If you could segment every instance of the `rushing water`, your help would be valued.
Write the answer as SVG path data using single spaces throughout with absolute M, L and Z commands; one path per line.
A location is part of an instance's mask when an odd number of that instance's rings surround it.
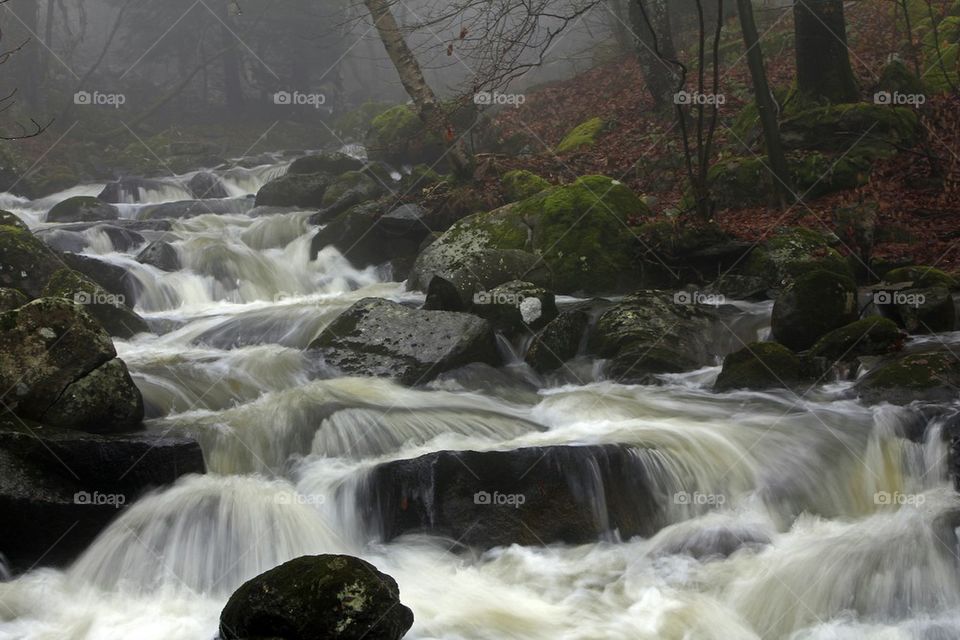
M 865 407 L 845 397 L 846 384 L 827 385 L 801 399 L 789 392 L 713 394 L 718 367 L 665 377 L 660 386 L 624 386 L 601 379 L 596 363 L 585 363 L 565 380 L 543 380 L 519 362 L 525 344 L 502 344 L 514 363 L 499 372 L 483 368 L 446 376 L 422 389 L 407 389 L 385 380 L 318 376 L 302 350 L 339 312 L 366 295 L 413 302 L 420 300 L 378 269 L 357 270 L 330 247 L 311 262 L 309 213 L 293 211 L 260 217 L 247 216 L 252 200 L 237 212 L 175 221 L 170 232 L 144 232 L 148 240 L 163 237 L 177 247 L 184 269 L 165 273 L 114 250 L 109 237 L 96 230 L 83 231 L 87 252 L 128 268 L 141 290 L 137 309 L 160 333 L 117 344 L 148 404 L 149 429 L 190 434 L 200 441 L 211 473 L 187 478 L 134 504 L 67 571 L 35 570 L 12 581 L 0 562 L 0 638 L 47 640 L 211 640 L 226 597 L 244 580 L 298 555 L 332 552 L 360 555 L 395 577 L 416 618 L 410 639 L 751 639 L 960 639 L 960 588 L 955 524 L 960 501 L 947 484 L 946 451 L 935 422 L 922 443 L 904 437 L 916 415 L 911 408 Z M 500 548 L 481 554 L 453 550 L 450 541 L 415 536 L 380 545 L 355 514 L 357 487 L 374 464 L 444 449 L 503 450 L 531 445 L 632 443 L 663 495 L 687 496 L 668 505 L 669 525 L 652 538 L 574 546 Z M 104 185 L 86 185 L 34 202 L 2 195 L 0 203 L 40 230 L 50 206 L 70 195 L 96 195 Z M 220 172 L 232 198 L 248 196 L 287 166 L 278 164 Z M 120 209 L 133 219 L 144 206 L 184 199 L 187 176 L 142 190 Z M 763 335 L 771 305 L 742 304 L 736 325 L 746 338 Z M 718 357 L 738 342 L 718 335 Z

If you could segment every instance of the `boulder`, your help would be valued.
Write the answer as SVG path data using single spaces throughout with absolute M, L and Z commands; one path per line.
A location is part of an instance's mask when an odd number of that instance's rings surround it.
M 0 528 L 0 551 L 17 571 L 39 566 L 64 566 L 80 554 L 123 508 L 135 502 L 139 496 L 155 487 L 173 483 L 180 475 L 204 472 L 203 456 L 199 445 L 191 439 L 152 434 L 136 434 L 104 436 L 62 429 L 0 415 L 0 509 L 4 514 L 4 526 Z
M 771 237 L 760 247 L 751 253 L 744 268 L 744 275 L 761 279 L 769 289 L 780 289 L 790 284 L 803 274 L 818 270 L 827 271 L 853 278 L 848 261 L 832 247 L 829 239 L 821 234 L 805 228 L 795 228 Z
M 0 313 L 15 310 L 26 304 L 30 301 L 28 297 L 18 290 L 7 288 L 0 288 Z
M 774 339 L 790 349 L 797 351 L 809 349 L 822 337 L 832 331 L 854 322 L 858 316 L 856 284 L 849 277 L 821 270 L 803 274 L 778 297 L 773 308 L 772 331 Z
M 195 174 L 187 184 L 187 188 L 197 200 L 207 199 L 226 198 L 230 195 L 221 179 L 212 173 L 202 171 Z
M 100 286 L 76 271 L 69 269 L 61 269 L 52 275 L 42 294 L 48 298 L 63 298 L 82 306 L 111 336 L 123 339 L 128 339 L 140 333 L 150 332 L 146 322 L 127 305 L 127 301 L 119 295 L 109 293 Z
M 170 189 L 170 184 L 161 181 L 133 177 L 135 178 L 124 178 L 114 182 L 108 183 L 97 197 L 98 199 L 108 203 L 137 203 L 142 202 L 145 192 L 151 191 L 159 192 Z
M 530 283 L 515 280 L 499 285 L 489 291 L 475 293 L 471 312 L 489 321 L 495 330 L 508 335 L 526 334 L 540 329 L 559 315 L 554 295 L 547 290 Z
M 135 247 L 144 244 L 146 241 L 143 235 L 134 230 L 122 227 L 111 225 L 97 225 L 91 228 L 91 232 L 96 233 L 101 233 L 107 236 L 114 250 L 120 252 L 126 252 Z
M 582 123 L 569 132 L 556 147 L 556 153 L 567 153 L 581 150 L 595 146 L 597 136 L 605 129 L 606 123 L 602 118 L 594 117 Z
M 272 180 L 262 187 L 256 195 L 256 206 L 291 206 L 296 207 L 319 208 L 323 207 L 323 199 L 331 179 L 328 175 L 320 173 L 313 174 L 288 174 Z
M 460 220 L 418 257 L 408 284 L 410 288 L 424 290 L 433 276 L 438 275 L 450 281 L 470 297 L 481 287 L 486 290 L 510 280 L 525 280 L 564 293 L 621 291 L 635 282 L 638 275 L 635 262 L 635 237 L 626 226 L 635 218 L 650 215 L 648 207 L 623 184 L 603 176 L 586 176 L 568 185 L 552 188 L 527 199 L 487 213 L 476 214 Z M 552 273 L 551 283 L 533 279 L 522 272 L 511 272 L 495 264 L 508 257 L 507 252 L 525 252 L 540 259 Z M 514 265 L 522 270 L 537 263 L 524 260 Z M 486 273 L 503 274 L 504 278 L 492 283 Z
M 63 261 L 59 259 L 56 253 L 27 230 L 16 226 L 0 226 L 0 287 L 13 288 L 21 291 L 31 298 L 39 297 L 44 287 L 52 274 L 64 266 Z
M 90 245 L 90 241 L 81 232 L 64 230 L 56 227 L 38 230 L 35 235 L 49 247 L 58 252 L 63 252 L 80 253 L 87 249 Z
M 717 292 L 724 293 L 728 299 L 742 299 L 730 293 L 737 287 L 731 286 L 731 280 L 740 277 L 737 272 L 741 270 L 746 258 L 755 248 L 755 244 L 738 240 L 714 223 L 704 222 L 686 222 L 679 224 L 673 220 L 658 220 L 638 226 L 635 231 L 639 246 L 639 259 L 643 275 L 642 286 L 648 288 L 676 288 L 695 283 L 705 284 L 718 273 L 723 274 L 722 281 L 715 283 L 714 288 Z M 756 287 L 763 291 L 766 287 L 766 282 Z
M 405 105 L 398 105 L 385 111 L 373 119 L 364 141 L 370 160 L 384 162 L 397 166 L 408 164 L 414 165 L 424 163 L 431 165 L 442 158 L 445 146 L 438 136 L 428 131 L 412 107 Z
M 253 208 L 254 202 L 252 198 L 242 197 L 244 198 L 232 198 L 178 201 L 145 206 L 138 213 L 138 220 L 185 219 L 208 214 L 218 215 L 231 214 L 244 214 Z
M 400 602 L 399 588 L 395 580 L 361 559 L 342 555 L 299 556 L 242 584 L 227 602 L 220 617 L 220 639 L 225 640 L 318 640 L 400 640 L 413 624 L 413 612 Z
M 469 314 L 412 309 L 391 301 L 373 298 L 366 298 L 356 303 L 335 319 L 308 348 L 330 365 L 346 374 L 391 377 L 409 385 L 428 382 L 442 372 L 474 362 L 482 362 L 494 365 L 500 364 L 494 333 L 486 321 Z
M 600 316 L 590 338 L 589 349 L 602 358 L 609 359 L 606 374 L 619 382 L 649 382 L 654 374 L 685 372 L 709 363 L 711 340 L 709 330 L 715 318 L 712 312 L 701 306 L 678 303 L 673 292 L 653 291 L 641 291 L 626 297 Z
M 463 544 L 483 549 L 514 544 L 539 546 L 553 543 L 586 544 L 618 534 L 623 540 L 636 535 L 650 536 L 665 523 L 654 485 L 641 455 L 623 445 L 597 446 L 553 446 L 504 451 L 439 451 L 418 458 L 381 463 L 372 469 L 362 485 L 356 502 L 367 523 L 386 542 L 405 534 L 422 533 L 444 536 Z
M 326 174 L 330 176 L 335 176 L 362 169 L 364 165 L 362 161 L 340 152 L 327 152 L 302 157 L 295 160 L 288 169 L 287 174 L 292 175 Z
M 95 320 L 78 305 L 60 298 L 43 298 L 0 315 L 0 387 L 10 390 L 4 398 L 5 405 L 19 417 L 44 422 L 50 415 L 56 418 L 55 426 L 101 433 L 129 430 L 139 426 L 143 416 L 142 402 L 129 402 L 139 393 L 123 366 L 112 364 L 90 381 L 84 380 L 115 359 L 116 352 L 109 337 Z M 83 407 L 83 414 L 72 414 L 68 408 Z M 99 384 L 107 384 L 109 389 L 100 389 Z
M 432 279 L 427 289 L 425 301 L 423 309 L 430 310 L 461 312 L 468 311 L 469 307 L 461 298 L 458 290 L 452 283 L 438 276 Z
M 804 366 L 800 358 L 784 346 L 773 342 L 754 343 L 735 353 L 728 355 L 724 360 L 723 367 L 713 389 L 718 392 L 740 389 L 762 390 L 780 388 L 795 388 L 804 377 Z
M 75 196 L 59 203 L 50 210 L 46 217 L 46 222 L 59 223 L 85 222 L 115 220 L 119 219 L 119 210 L 113 205 L 97 198 L 86 196 Z
M 535 370 L 541 373 L 546 373 L 557 369 L 579 354 L 580 347 L 590 323 L 590 316 L 585 311 L 574 309 L 562 313 L 537 333 L 525 357 L 526 362 Z
M 137 256 L 136 260 L 142 264 L 150 265 L 162 271 L 173 272 L 180 270 L 182 267 L 178 251 L 175 247 L 166 241 L 158 240 L 151 243 L 142 250 Z
M 504 174 L 501 179 L 501 187 L 507 202 L 517 202 L 533 196 L 551 187 L 550 183 L 541 177 L 527 170 L 513 170 Z
M 111 294 L 115 296 L 117 300 L 130 307 L 134 307 L 140 292 L 140 283 L 123 267 L 89 255 L 69 253 L 63 253 L 61 257 L 65 265 L 89 279 Z
M 952 402 L 957 399 L 960 385 L 960 357 L 948 350 L 940 350 L 906 354 L 886 363 L 879 365 L 870 371 L 858 381 L 855 390 L 863 401 L 870 404 L 885 402 L 900 405 L 905 405 L 915 401 L 941 403 Z
M 958 326 L 956 306 L 951 291 L 959 286 L 957 280 L 942 271 L 925 267 L 906 267 L 892 270 L 885 275 L 884 282 L 875 288 L 873 300 L 879 312 L 910 333 L 917 334 L 927 334 L 954 331 Z
M 384 193 L 385 189 L 378 181 L 359 171 L 353 171 L 334 178 L 330 183 L 321 202 L 322 208 L 318 213 L 311 217 L 311 224 L 323 224 L 355 206 L 374 200 Z
M 810 351 L 810 356 L 816 358 L 824 358 L 829 362 L 852 362 L 861 357 L 886 355 L 900 350 L 906 337 L 896 324 L 889 320 L 875 316 L 860 320 L 830 332 L 818 340 Z
M 0 227 L 6 226 L 29 232 L 29 227 L 16 215 L 8 211 L 0 210 Z

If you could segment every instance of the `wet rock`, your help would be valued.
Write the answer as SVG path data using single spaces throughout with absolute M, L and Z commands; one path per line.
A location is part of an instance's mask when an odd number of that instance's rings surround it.
M 16 215 L 8 211 L 0 210 L 0 227 L 5 226 L 13 227 L 20 230 L 29 231 L 28 226 Z
M 780 289 L 794 282 L 799 276 L 818 270 L 826 271 L 853 278 L 853 274 L 846 259 L 832 247 L 829 238 L 813 230 L 802 228 L 794 228 L 772 237 L 750 254 L 743 269 L 743 275 L 760 279 L 768 289 Z
M 287 174 L 293 175 L 326 174 L 332 176 L 336 176 L 352 171 L 357 171 L 363 168 L 364 162 L 340 152 L 331 152 L 310 155 L 299 158 L 290 165 Z
M 65 265 L 85 276 L 111 294 L 128 307 L 134 307 L 140 292 L 140 286 L 138 282 L 125 268 L 105 261 L 92 256 L 70 253 L 61 254 L 62 262 L 61 267 Z
M 461 312 L 467 311 L 469 307 L 461 298 L 458 290 L 452 283 L 438 276 L 432 279 L 427 289 L 425 302 L 423 308 L 426 310 L 431 310 Z
M 95 233 L 103 233 L 108 237 L 114 249 L 119 252 L 126 252 L 135 247 L 144 244 L 146 241 L 143 235 L 131 229 L 110 225 L 98 225 L 90 229 Z
M 65 266 L 56 253 L 26 229 L 14 226 L 0 226 L 0 286 L 17 289 L 21 291 L 31 298 L 39 297 L 44 287 L 52 274 Z
M 29 298 L 18 290 L 7 288 L 0 288 L 0 313 L 17 309 L 29 302 Z
M 210 214 L 218 215 L 229 214 L 244 214 L 254 207 L 253 198 L 227 198 L 223 199 L 189 200 L 145 206 L 138 212 L 138 219 L 143 220 L 174 219 L 185 219 Z
M 61 223 L 115 220 L 119 218 L 119 210 L 113 205 L 96 198 L 85 196 L 75 196 L 57 204 L 49 212 L 46 218 L 47 222 Z
M 740 389 L 762 390 L 780 388 L 795 388 L 804 377 L 804 365 L 798 356 L 782 345 L 773 342 L 752 343 L 743 349 L 726 357 L 721 371 L 713 389 L 719 392 Z
M 868 317 L 826 334 L 811 348 L 810 357 L 823 358 L 830 362 L 852 362 L 863 356 L 879 356 L 901 350 L 905 336 L 893 321 L 878 317 Z
M 525 357 L 526 362 L 535 370 L 541 373 L 545 373 L 556 370 L 579 354 L 580 347 L 590 323 L 590 317 L 587 312 L 575 309 L 563 312 L 538 332 Z
M 171 188 L 167 183 L 160 181 L 133 177 L 135 178 L 124 178 L 114 182 L 108 183 L 97 197 L 98 199 L 108 203 L 138 203 L 143 201 L 144 194 L 149 191 L 156 192 Z
M 324 195 L 331 180 L 328 175 L 319 173 L 313 174 L 288 174 L 269 182 L 261 188 L 256 197 L 256 206 L 286 206 L 316 208 L 323 208 Z
M 445 371 L 474 362 L 482 362 L 494 365 L 500 364 L 493 331 L 487 322 L 470 314 L 412 309 L 390 301 L 367 297 L 356 303 L 331 323 L 309 347 L 329 365 L 350 375 L 362 375 L 395 378 L 405 384 L 425 383 Z
M 399 587 L 393 578 L 378 571 L 373 565 L 354 557 L 341 555 L 321 555 L 296 558 L 256 577 L 241 585 L 225 605 L 220 620 L 220 635 L 223 640 L 273 639 L 278 640 L 314 640 L 320 638 L 332 640 L 400 640 L 413 624 L 413 612 L 400 602 Z
M 890 271 L 885 275 L 883 283 L 875 287 L 873 301 L 880 313 L 910 333 L 917 334 L 927 334 L 954 331 L 958 326 L 956 306 L 951 291 L 959 286 L 957 280 L 939 270 L 923 267 L 907 267 Z
M 80 554 L 123 508 L 131 504 L 146 491 L 174 482 L 180 475 L 205 472 L 201 448 L 194 440 L 152 434 L 96 435 L 0 416 L 0 509 L 4 514 L 4 526 L 0 528 L 0 550 L 18 571 L 36 566 L 64 566 Z
M 795 282 L 782 292 L 774 305 L 772 319 L 772 330 L 774 339 L 792 350 L 799 351 L 811 348 L 821 337 L 834 330 L 854 322 L 858 316 L 856 285 L 848 276 L 821 270 L 807 273 L 798 277 Z
M 482 549 L 513 544 L 538 546 L 551 543 L 587 544 L 617 533 L 624 539 L 638 535 L 649 536 L 665 524 L 642 454 L 622 445 L 598 446 L 556 446 L 492 452 L 434 452 L 415 459 L 381 463 L 371 471 L 361 487 L 357 504 L 368 524 L 385 542 L 409 533 L 430 533 Z
M 939 403 L 956 401 L 960 385 L 960 357 L 948 350 L 940 350 L 906 354 L 888 362 L 880 364 L 860 379 L 855 388 L 861 399 L 868 404 L 886 402 L 899 405 L 905 405 L 915 401 Z
M 140 395 L 126 371 L 115 363 L 99 373 L 90 381 L 83 380 L 115 359 L 116 353 L 112 341 L 96 321 L 76 304 L 60 298 L 43 298 L 0 315 L 0 386 L 9 390 L 4 397 L 4 404 L 19 417 L 43 422 L 50 416 L 55 416 L 60 427 L 103 433 L 129 430 L 138 427 L 142 419 L 142 403 L 129 403 L 130 398 Z M 83 414 L 71 413 L 66 407 L 81 407 Z M 101 383 L 109 388 L 100 388 Z
M 607 374 L 613 379 L 623 382 L 649 382 L 653 374 L 676 373 L 692 370 L 708 363 L 710 338 L 707 334 L 715 315 L 703 307 L 677 303 L 673 292 L 643 291 L 631 295 L 602 314 L 593 330 L 589 343 L 589 349 L 600 357 L 609 359 Z
M 69 231 L 57 228 L 41 229 L 35 234 L 37 238 L 43 241 L 47 246 L 56 251 L 61 252 L 81 253 L 90 246 L 90 242 L 81 232 Z
M 489 291 L 476 293 L 472 301 L 472 313 L 489 321 L 495 330 L 508 335 L 526 334 L 533 331 L 537 331 L 559 315 L 554 295 L 547 290 L 530 283 L 516 280 L 498 286 Z
M 188 190 L 192 193 L 195 198 L 199 200 L 207 199 L 226 198 L 230 196 L 224 184 L 220 178 L 211 173 L 202 171 L 195 174 L 190 180 L 187 185 Z
M 148 332 L 149 328 L 144 320 L 129 307 L 124 299 L 108 292 L 100 286 L 76 271 L 69 269 L 61 269 L 52 275 L 42 294 L 48 298 L 63 298 L 82 306 L 111 336 L 123 339 L 128 339 L 140 333 Z
M 143 264 L 150 265 L 162 271 L 173 272 L 180 270 L 182 267 L 178 252 L 170 243 L 163 241 L 154 241 L 142 250 L 137 257 L 137 261 Z

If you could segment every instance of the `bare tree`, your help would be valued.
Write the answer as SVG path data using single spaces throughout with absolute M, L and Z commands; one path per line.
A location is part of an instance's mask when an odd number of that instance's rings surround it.
M 824 100 L 833 103 L 859 102 L 860 95 L 851 66 L 846 35 L 846 25 L 843 0 L 796 0 L 794 8 L 796 43 L 797 83 L 799 92 L 813 100 Z

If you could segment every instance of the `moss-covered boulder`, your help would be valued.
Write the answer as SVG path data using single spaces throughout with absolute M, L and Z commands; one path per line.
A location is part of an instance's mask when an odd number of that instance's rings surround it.
M 20 290 L 31 298 L 40 297 L 44 287 L 52 274 L 63 267 L 63 263 L 51 249 L 26 229 L 18 226 L 0 226 L 0 286 Z
M 339 152 L 331 152 L 309 155 L 297 159 L 288 167 L 287 175 L 326 174 L 332 176 L 337 176 L 352 171 L 358 171 L 363 168 L 363 162 L 346 154 Z
M 641 291 L 628 296 L 600 316 L 590 338 L 589 349 L 599 357 L 610 360 L 605 373 L 613 379 L 623 382 L 648 382 L 653 374 L 676 373 L 692 370 L 704 365 L 709 361 L 709 349 L 712 338 L 708 332 L 715 317 L 705 309 L 698 306 L 678 303 L 673 292 L 657 291 Z
M 60 298 L 43 298 L 0 315 L 0 385 L 11 391 L 4 398 L 5 405 L 18 416 L 60 427 L 102 433 L 130 430 L 138 426 L 143 418 L 142 401 L 122 362 L 115 361 L 116 352 L 109 337 L 97 322 L 78 305 Z
M 29 298 L 19 290 L 7 288 L 0 288 L 0 313 L 15 310 L 29 302 Z
M 780 388 L 793 388 L 803 380 L 804 367 L 800 358 L 786 347 L 774 342 L 760 342 L 748 345 L 743 349 L 727 356 L 724 361 L 722 370 L 717 379 L 714 389 L 721 392 L 736 389 L 762 390 Z
M 427 163 L 432 164 L 442 157 L 444 150 L 444 145 L 437 135 L 428 131 L 412 107 L 405 105 L 398 105 L 385 111 L 373 119 L 365 140 L 368 155 L 371 160 L 382 161 L 395 165 Z
M 628 227 L 632 220 L 650 216 L 649 208 L 623 184 L 603 176 L 586 176 L 570 184 L 548 189 L 522 201 L 490 212 L 470 216 L 457 223 L 418 257 L 408 284 L 411 288 L 423 290 L 433 276 L 440 275 L 468 293 L 468 299 L 476 292 L 480 280 L 487 289 L 510 280 L 525 280 L 563 293 L 623 291 L 635 284 L 637 276 L 635 238 Z M 504 281 L 492 282 L 478 274 L 503 271 L 482 264 L 491 260 L 501 262 L 508 251 L 523 252 L 540 259 L 552 274 L 552 283 L 534 279 L 522 272 L 506 273 Z
M 812 230 L 803 228 L 793 228 L 773 236 L 751 253 L 744 266 L 744 274 L 758 278 L 765 282 L 767 287 L 777 289 L 788 285 L 804 274 L 819 270 L 826 271 L 852 278 L 853 275 L 847 260 L 831 246 L 830 240 L 822 234 Z
M 314 174 L 290 174 L 282 176 L 269 182 L 261 188 L 256 197 L 256 206 L 298 207 L 319 208 L 323 206 L 323 199 L 331 179 L 328 175 L 320 173 Z
M 875 290 L 873 300 L 877 308 L 883 316 L 889 318 L 910 333 L 926 334 L 953 331 L 958 327 L 957 311 L 952 292 L 959 285 L 955 278 L 939 270 L 928 267 L 914 266 L 894 269 L 885 274 L 883 281 Z
M 496 287 L 489 291 L 479 292 L 474 295 L 472 309 L 473 313 L 489 321 L 494 329 L 508 335 L 526 334 L 541 328 L 558 316 L 559 312 L 556 306 L 555 296 L 547 290 L 528 282 L 511 281 Z
M 537 333 L 525 357 L 525 361 L 535 370 L 541 373 L 546 373 L 560 368 L 568 361 L 577 356 L 590 322 L 590 315 L 583 310 L 573 309 L 562 313 Z
M 536 174 L 526 170 L 514 170 L 506 173 L 502 176 L 501 184 L 504 195 L 508 202 L 516 202 L 533 196 L 542 191 L 551 187 L 550 183 Z
M 391 301 L 367 297 L 356 303 L 335 319 L 309 347 L 311 353 L 326 364 L 346 374 L 393 378 L 410 385 L 426 383 L 443 372 L 475 362 L 498 365 L 500 361 L 492 328 L 488 322 L 470 314 L 412 309 Z
M 29 230 L 28 226 L 16 215 L 8 211 L 0 210 L 0 227 L 7 226 L 26 231 Z
M 119 210 L 114 205 L 90 196 L 75 196 L 59 203 L 52 208 L 47 215 L 46 221 L 60 223 L 85 222 L 106 221 L 119 219 Z
M 422 163 L 411 168 L 410 172 L 402 176 L 400 183 L 400 192 L 414 194 L 431 187 L 444 180 L 444 176 L 435 171 L 430 167 Z
M 604 129 L 606 125 L 605 121 L 599 117 L 594 117 L 580 124 L 568 133 L 555 149 L 556 153 L 567 153 L 580 150 L 594 146 L 598 136 Z
M 832 331 L 854 322 L 858 317 L 856 284 L 849 277 L 826 271 L 819 270 L 802 275 L 778 297 L 773 308 L 772 329 L 774 339 L 792 350 L 799 351 L 809 349 L 823 336 Z
M 315 640 L 321 638 L 331 640 L 400 640 L 413 624 L 413 612 L 400 602 L 399 587 L 393 578 L 378 571 L 373 565 L 354 557 L 339 555 L 321 555 L 296 558 L 249 580 L 236 590 L 223 609 L 220 620 L 220 637 L 224 640 Z
M 123 267 L 89 255 L 84 254 L 62 253 L 63 262 L 66 266 L 99 285 L 109 293 L 116 296 L 115 300 L 133 308 L 141 292 L 141 286 L 138 280 L 134 277 Z
M 379 197 L 384 191 L 383 187 L 373 178 L 360 171 L 350 171 L 336 177 L 329 183 L 321 203 L 323 207 L 330 207 L 341 201 L 349 199 L 350 207 Z
M 948 350 L 941 350 L 907 354 L 877 367 L 860 379 L 855 388 L 861 399 L 869 404 L 887 402 L 894 404 L 903 405 L 916 401 L 929 402 L 952 402 L 957 399 L 960 386 L 960 357 Z
M 936 268 L 924 266 L 912 266 L 898 268 L 887 272 L 883 277 L 884 283 L 899 284 L 908 284 L 914 287 L 943 287 L 954 289 L 960 287 L 960 283 L 952 276 Z
M 823 358 L 830 362 L 852 362 L 861 357 L 885 355 L 902 349 L 905 336 L 895 323 L 887 319 L 874 316 L 857 321 L 828 333 L 818 340 L 810 351 L 810 357 Z
M 128 339 L 140 333 L 150 332 L 146 322 L 130 308 L 122 297 L 109 293 L 99 285 L 75 271 L 65 268 L 54 273 L 49 280 L 43 292 L 43 296 L 49 298 L 63 298 L 81 306 L 98 322 L 102 325 L 109 335 L 123 339 Z
M 847 152 L 856 144 L 855 153 L 863 153 L 865 148 L 884 156 L 894 154 L 899 146 L 911 147 L 916 138 L 920 120 L 915 109 L 908 107 L 898 107 L 869 103 L 850 103 L 814 107 L 787 116 L 781 124 L 781 136 L 786 147 L 794 149 L 811 149 L 824 151 Z

